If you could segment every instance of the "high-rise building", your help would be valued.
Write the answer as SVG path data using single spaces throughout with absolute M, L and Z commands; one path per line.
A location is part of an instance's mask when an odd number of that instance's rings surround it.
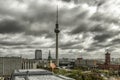
M 42 50 L 35 50 L 35 59 L 40 60 L 42 60 Z

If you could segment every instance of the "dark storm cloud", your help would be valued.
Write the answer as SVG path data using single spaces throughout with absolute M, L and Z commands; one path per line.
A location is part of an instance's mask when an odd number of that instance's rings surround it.
M 103 48 L 104 49 L 108 47 L 110 47 L 114 45 L 111 43 L 107 43 L 107 45 L 105 41 L 105 43 L 101 43 L 95 42 L 93 44 L 92 42 L 91 48 L 96 49 L 96 50 L 99 49 Z
M 101 25 L 103 24 L 96 24 L 88 31 L 95 32 L 101 32 L 106 31 L 106 28 Z
M 54 39 L 55 38 L 55 34 L 49 31 L 45 30 L 40 30 L 42 31 L 30 31 L 26 32 L 25 36 L 26 35 L 39 36 L 45 36 L 46 40 L 47 38 Z
M 26 3 L 20 0 L 17 0 L 20 2 L 20 6 L 22 4 L 28 6 L 27 11 L 24 12 L 23 10 L 23 13 L 21 9 L 19 13 L 19 10 L 13 10 L 12 12 L 11 8 L 7 7 L 9 8 L 5 7 L 7 5 L 2 6 L 2 4 L 0 8 L 0 13 L 3 17 L 3 18 L 7 16 L 5 15 L 9 15 L 11 17 L 17 19 L 15 20 L 11 20 L 7 19 L 2 21 L 1 23 L 0 21 L 0 33 L 19 33 L 23 32 L 27 35 L 31 35 L 36 36 L 46 35 L 46 39 L 48 37 L 53 37 L 51 33 L 52 32 L 49 32 L 52 28 L 53 29 L 54 26 L 49 24 L 55 24 L 52 22 L 55 22 L 55 18 L 56 12 L 52 5 L 48 5 L 47 3 L 43 4 L 41 3 L 39 4 L 35 1 L 31 1 L 28 3 Z M 35 23 L 39 23 L 39 29 L 37 30 L 30 30 L 32 24 L 33 25 Z M 46 26 L 42 25 L 43 23 L 47 25 Z M 24 24 L 20 24 L 22 23 L 24 22 Z M 46 29 L 49 28 L 50 30 Z M 2 2 L 4 2 L 3 0 Z M 15 2 L 14 0 L 13 2 Z M 7 3 L 9 3 L 8 1 Z M 17 9 L 16 7 L 15 9 Z M 37 5 L 34 5 L 35 4 Z M 45 27 L 47 28 L 44 28 Z
M 24 42 L 16 42 L 4 41 L 0 41 L 0 45 L 7 46 L 16 46 L 20 45 L 18 46 L 22 45 L 26 45 L 26 43 Z
M 59 11 L 59 23 L 62 28 L 69 27 L 73 27 L 74 25 L 74 27 L 80 23 L 81 23 L 81 21 L 85 19 L 89 14 L 88 15 L 88 10 L 85 9 L 81 6 L 76 6 L 70 9 L 65 7 L 66 8 L 60 8 Z
M 108 24 L 112 23 L 119 24 L 119 18 L 115 17 L 112 17 L 106 14 L 95 13 L 93 16 L 91 16 L 90 20 L 101 22 L 101 21 L 103 22 L 110 23 Z
M 61 47 L 62 50 L 72 49 L 76 49 L 80 50 L 84 48 L 83 46 L 71 46 L 67 47 Z
M 50 32 L 44 36 L 47 38 L 55 38 L 55 34 L 54 34 Z
M 37 21 L 49 23 L 55 21 L 56 9 L 57 8 L 52 6 L 54 5 L 43 4 L 39 4 L 36 2 L 31 3 L 29 5 L 28 12 L 29 12 L 28 16 L 26 15 L 28 17 L 24 18 L 29 20 L 30 18 L 31 21 L 35 21 L 36 22 Z M 37 5 L 34 5 L 35 4 Z
M 69 33 L 72 34 L 77 34 L 83 32 L 87 32 L 88 30 L 87 26 L 88 28 L 88 24 L 83 22 L 84 23 L 82 23 L 77 27 L 76 27 Z
M 53 37 L 50 31 L 48 30 L 40 30 L 42 29 L 36 30 L 30 30 L 30 25 L 22 24 L 20 21 L 8 19 L 6 19 L 1 21 L 0 22 L 0 33 L 3 34 L 11 34 L 16 33 L 14 34 L 19 33 L 25 33 L 25 35 L 41 36 L 44 35 L 46 36 L 46 38 L 50 37 L 48 38 Z
M 25 26 L 22 24 L 14 20 L 4 20 L 0 22 L 0 33 L 19 33 L 24 31 L 25 30 Z
M 76 27 L 72 30 L 70 30 L 72 31 L 68 33 L 71 34 L 75 34 L 73 35 L 81 33 L 84 32 L 82 33 L 88 32 L 92 32 L 90 33 L 95 32 L 100 33 L 98 32 L 103 32 L 107 31 L 107 29 L 104 25 L 103 27 L 101 23 L 87 22 L 81 22 L 78 27 Z
M 96 42 L 92 43 L 90 47 L 84 49 L 88 52 L 96 51 L 100 51 L 98 50 L 102 49 L 104 50 L 111 47 L 114 46 L 113 43 L 108 43 L 110 42 L 106 43 L 108 42 L 102 43 L 101 43 Z
M 95 51 L 101 48 L 97 47 L 95 47 L 91 46 L 91 47 L 84 49 L 88 52 Z
M 91 51 L 94 50 L 92 51 L 97 50 L 98 50 L 102 48 L 104 49 L 109 48 L 111 49 L 117 47 L 114 45 L 118 45 L 120 43 L 120 39 L 118 38 L 114 39 L 113 40 L 108 42 L 107 40 L 106 42 L 104 38 L 102 41 L 104 42 L 97 42 L 99 41 L 95 42 L 94 42 L 90 45 L 92 46 L 87 49 L 89 52 L 89 50 Z M 103 41 L 103 40 L 104 40 L 104 41 Z
M 111 37 L 113 36 L 110 34 L 103 33 L 105 34 L 96 35 L 94 38 L 94 40 L 97 40 L 98 42 L 102 42 L 106 40 Z
M 85 19 L 88 14 L 88 11 L 86 10 L 84 11 L 82 11 L 77 15 L 76 15 L 75 19 L 78 19 L 78 22 L 81 18 L 81 20 Z M 78 6 L 76 10 L 79 10 L 79 8 Z M 75 10 L 74 8 L 73 11 Z M 82 8 L 80 9 L 82 10 Z
M 119 38 L 112 40 L 112 42 L 110 43 L 119 44 L 120 42 L 120 38 Z
M 63 0 L 61 1 L 67 2 L 71 2 L 72 1 L 76 4 L 81 4 L 86 3 L 90 5 L 95 5 L 96 0 Z
M 60 48 L 67 48 L 65 47 L 69 48 L 77 44 L 77 42 L 72 42 L 62 43 L 61 41 Z
M 35 31 L 30 30 L 26 32 L 26 35 L 30 35 L 37 36 L 41 36 L 46 34 L 49 33 L 47 30 L 43 30 Z
M 71 2 L 71 0 L 61 0 L 67 2 Z

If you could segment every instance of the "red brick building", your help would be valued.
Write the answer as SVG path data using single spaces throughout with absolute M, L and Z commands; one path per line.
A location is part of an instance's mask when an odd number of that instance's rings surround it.
M 105 55 L 105 63 L 103 64 L 96 64 L 99 66 L 97 67 L 101 69 L 105 69 L 110 70 L 108 69 L 116 70 L 120 70 L 120 65 L 115 64 L 111 64 L 110 60 L 111 62 L 110 53 L 108 51 Z

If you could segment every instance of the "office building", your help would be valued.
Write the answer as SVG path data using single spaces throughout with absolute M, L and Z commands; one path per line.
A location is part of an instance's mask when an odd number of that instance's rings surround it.
M 35 59 L 38 60 L 42 60 L 42 50 L 35 50 Z

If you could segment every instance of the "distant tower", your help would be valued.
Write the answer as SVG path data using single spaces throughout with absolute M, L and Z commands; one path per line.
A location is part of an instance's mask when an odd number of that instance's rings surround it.
M 48 61 L 49 61 L 49 64 L 52 59 L 51 54 L 49 49 Z
M 59 66 L 59 62 L 58 51 L 58 35 L 60 31 L 59 29 L 58 18 L 58 5 L 57 7 L 57 13 L 56 18 L 56 22 L 55 26 L 56 26 L 54 31 L 56 34 L 56 62 L 57 68 Z
M 105 55 L 105 64 L 108 65 L 110 64 L 110 54 L 107 50 L 107 53 Z
M 35 59 L 38 60 L 42 60 L 42 50 L 35 50 Z

